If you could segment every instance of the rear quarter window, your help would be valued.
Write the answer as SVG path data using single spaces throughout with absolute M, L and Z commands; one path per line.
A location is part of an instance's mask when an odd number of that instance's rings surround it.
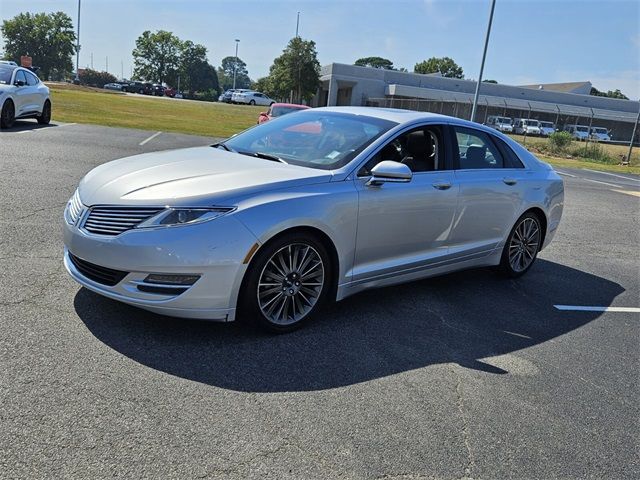
M 498 137 L 492 136 L 492 139 L 499 149 L 504 159 L 505 164 L 505 168 L 524 168 L 524 165 L 517 155 L 509 145 Z

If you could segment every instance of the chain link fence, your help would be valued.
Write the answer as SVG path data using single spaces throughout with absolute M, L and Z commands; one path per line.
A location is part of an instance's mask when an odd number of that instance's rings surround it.
M 501 116 L 513 118 L 532 119 L 553 122 L 558 130 L 562 130 L 569 125 L 583 125 L 591 127 L 603 127 L 609 130 L 612 142 L 629 145 L 633 132 L 637 115 L 624 112 L 617 112 L 606 110 L 538 102 L 530 102 L 522 100 L 492 98 L 492 100 L 480 98 L 476 113 L 476 122 L 485 124 L 489 116 Z M 436 113 L 464 119 L 470 119 L 472 108 L 472 100 L 429 99 L 394 97 L 363 98 L 363 105 L 368 106 L 403 109 Z M 634 145 L 638 145 L 640 141 L 640 131 L 637 131 L 634 140 Z

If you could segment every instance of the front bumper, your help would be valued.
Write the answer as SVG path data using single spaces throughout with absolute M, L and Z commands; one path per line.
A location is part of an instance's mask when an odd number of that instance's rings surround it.
M 85 287 L 101 295 L 160 314 L 178 317 L 228 321 L 234 321 L 239 288 L 247 266 L 243 261 L 257 240 L 241 223 L 228 215 L 205 223 L 186 226 L 151 229 L 133 229 L 114 237 L 92 234 L 63 221 L 64 251 L 64 265 L 73 279 Z M 181 293 L 150 293 L 139 288 L 149 274 L 179 274 L 200 275 L 199 279 Z M 95 265 L 126 272 L 124 278 L 111 287 L 85 276 L 70 259 L 70 253 L 80 259 Z

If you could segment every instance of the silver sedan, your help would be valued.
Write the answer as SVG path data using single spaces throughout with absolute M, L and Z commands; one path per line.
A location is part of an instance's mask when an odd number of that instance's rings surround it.
M 85 176 L 64 211 L 64 263 L 71 276 L 83 286 L 102 295 L 161 314 L 226 321 L 247 317 L 274 331 L 289 331 L 309 320 L 326 301 L 342 299 L 357 292 L 469 268 L 495 266 L 512 278 L 523 274 L 532 267 L 539 251 L 551 242 L 563 214 L 564 184 L 554 170 L 509 138 L 490 128 L 458 119 L 426 113 L 362 107 L 337 107 L 303 110 L 254 127 L 222 143 L 210 146 L 146 154 L 110 162 L 96 168 Z

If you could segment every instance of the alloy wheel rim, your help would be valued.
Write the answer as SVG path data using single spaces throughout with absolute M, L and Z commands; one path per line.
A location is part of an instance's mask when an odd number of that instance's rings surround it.
M 534 218 L 527 217 L 518 224 L 511 238 L 509 246 L 509 262 L 512 269 L 516 272 L 521 272 L 528 268 L 534 260 L 539 247 L 540 235 L 540 228 L 538 223 Z
M 325 271 L 322 259 L 318 252 L 312 246 L 302 243 L 293 243 L 280 249 L 272 255 L 266 263 L 259 278 L 257 292 L 258 304 L 262 313 L 270 322 L 280 325 L 289 325 L 300 321 L 313 309 L 321 294 L 324 283 Z

